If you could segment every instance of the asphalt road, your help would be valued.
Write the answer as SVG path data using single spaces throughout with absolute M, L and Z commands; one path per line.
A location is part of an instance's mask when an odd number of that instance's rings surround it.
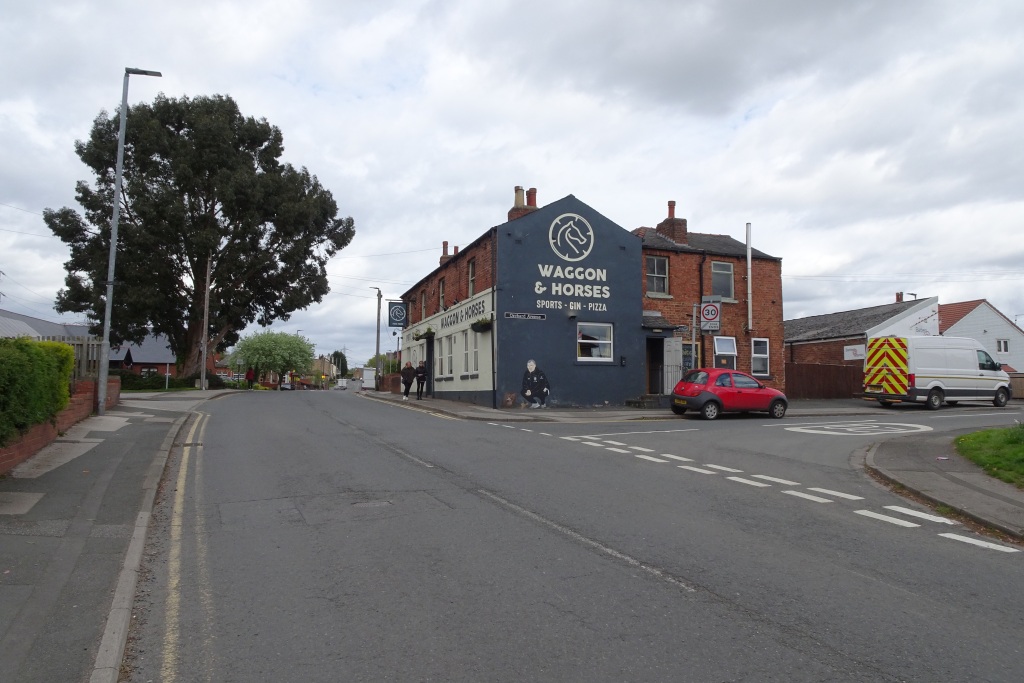
M 958 526 L 919 516 L 928 512 L 867 479 L 858 462 L 868 444 L 919 430 L 952 430 L 1012 422 L 1012 414 L 893 412 L 868 420 L 770 420 L 763 417 L 578 424 L 503 424 L 449 419 L 414 405 L 380 404 L 347 392 L 252 392 L 205 403 L 171 456 L 149 536 L 128 657 L 131 681 L 1016 681 L 1024 679 L 1024 553 L 1007 553 L 961 540 L 985 540 Z

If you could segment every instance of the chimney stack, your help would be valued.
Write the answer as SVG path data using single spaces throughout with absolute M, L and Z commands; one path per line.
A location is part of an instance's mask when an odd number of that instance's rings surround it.
M 515 199 L 514 206 L 508 211 L 508 220 L 512 221 L 538 209 L 536 202 L 536 188 L 531 188 L 525 193 L 526 198 L 524 203 L 524 191 L 522 186 L 515 186 Z
M 896 303 L 900 303 L 904 301 L 904 296 L 903 292 L 896 292 Z
M 443 241 L 443 251 L 441 256 L 439 260 L 439 265 L 443 265 L 450 260 L 452 256 L 448 254 L 448 241 Z M 457 252 L 457 246 L 456 249 Z
M 676 218 L 675 213 L 676 202 L 673 199 L 668 202 L 668 217 L 656 226 L 656 232 L 679 244 L 687 244 L 688 240 L 687 233 L 687 220 L 684 218 Z

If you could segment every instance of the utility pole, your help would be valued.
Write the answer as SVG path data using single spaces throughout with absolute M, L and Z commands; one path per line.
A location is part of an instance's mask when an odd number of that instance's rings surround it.
M 375 360 L 376 364 L 375 375 L 375 389 L 379 391 L 380 385 L 382 366 L 382 361 L 380 355 L 380 324 L 381 316 L 382 294 L 380 288 L 373 286 L 369 288 L 377 290 L 377 310 L 376 333 L 376 345 Z

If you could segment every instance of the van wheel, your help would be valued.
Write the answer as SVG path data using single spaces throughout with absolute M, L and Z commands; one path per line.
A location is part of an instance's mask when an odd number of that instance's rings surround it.
M 701 416 L 706 420 L 714 420 L 719 416 L 720 410 L 719 405 L 714 401 L 708 401 L 701 410 Z
M 1007 405 L 1009 397 L 1007 390 L 1005 388 L 1001 388 L 997 391 L 993 401 L 993 405 L 997 407 L 1004 407 Z
M 941 406 L 944 400 L 944 397 L 942 391 L 938 389 L 934 389 L 929 392 L 926 401 L 926 408 L 930 410 L 938 410 Z

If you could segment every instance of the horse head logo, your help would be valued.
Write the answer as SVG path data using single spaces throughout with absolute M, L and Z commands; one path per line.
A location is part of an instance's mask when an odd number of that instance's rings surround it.
M 594 245 L 594 235 L 592 227 L 583 217 L 577 214 L 563 214 L 554 220 L 549 229 L 549 242 L 554 252 L 562 259 L 572 262 L 579 261 L 588 256 Z

